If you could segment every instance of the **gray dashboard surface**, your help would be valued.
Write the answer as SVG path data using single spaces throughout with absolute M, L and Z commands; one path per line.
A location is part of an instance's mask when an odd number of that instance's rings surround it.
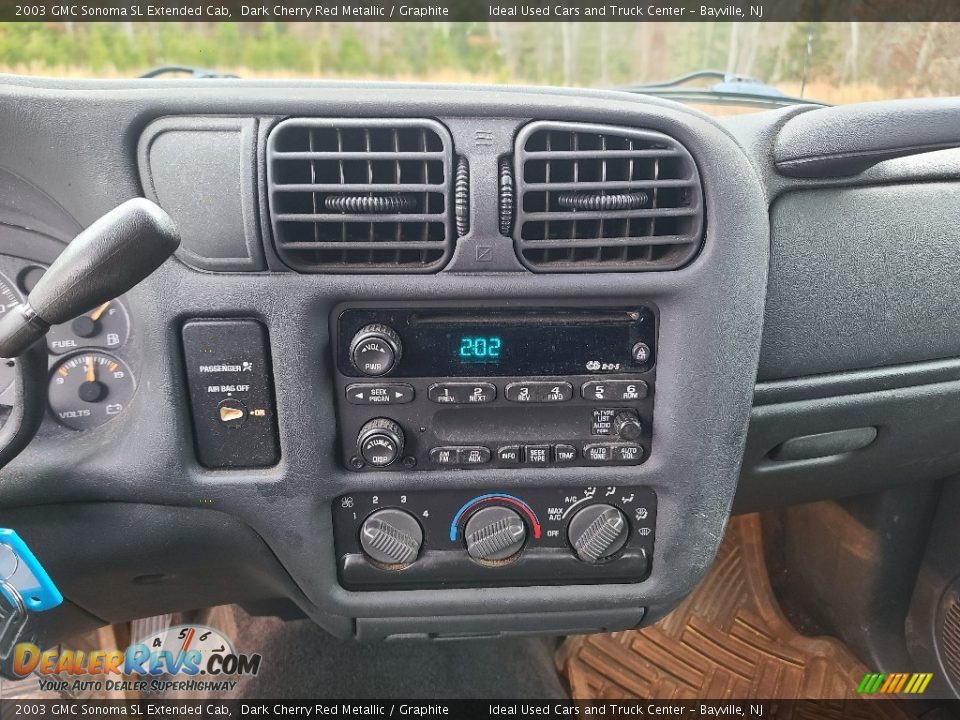
M 259 117 L 262 127 L 287 115 L 436 117 L 464 126 L 457 150 L 466 153 L 466 127 L 490 129 L 501 153 L 511 152 L 512 135 L 502 131 L 504 118 L 597 121 L 656 129 L 673 135 L 694 152 L 705 187 L 707 232 L 701 254 L 677 272 L 594 275 L 468 274 L 443 273 L 427 277 L 200 273 L 173 259 L 129 296 L 142 354 L 139 390 L 123 418 L 87 435 L 50 444 L 38 443 L 0 474 L 0 519 L 12 508 L 57 503 L 135 503 L 211 509 L 234 516 L 260 536 L 304 595 L 296 600 L 311 617 L 341 634 L 349 631 L 338 619 L 421 616 L 471 616 L 496 611 L 517 614 L 648 608 L 649 621 L 662 615 L 690 590 L 714 558 L 736 487 L 757 365 L 768 262 L 767 215 L 758 175 L 730 134 L 705 116 L 680 106 L 619 93 L 562 90 L 281 83 L 187 82 L 65 82 L 0 78 L 0 121 L 7 131 L 0 145 L 0 164 L 43 188 L 84 225 L 129 197 L 143 194 L 135 157 L 139 135 L 152 120 L 171 114 Z M 643 298 L 659 306 L 661 327 L 654 427 L 658 451 L 640 468 L 599 468 L 590 479 L 605 485 L 649 484 L 659 495 L 657 551 L 650 578 L 639 584 L 353 593 L 338 587 L 332 546 L 330 500 L 345 491 L 437 487 L 517 489 L 527 486 L 583 485 L 582 472 L 575 469 L 351 474 L 336 459 L 328 322 L 333 306 L 347 300 L 435 300 L 470 305 L 491 298 L 549 306 L 554 297 L 613 302 Z M 187 317 L 256 317 L 269 326 L 282 454 L 278 467 L 258 471 L 211 471 L 200 468 L 194 459 L 179 346 L 179 327 Z M 474 187 L 496 188 L 495 153 L 473 166 Z M 102 529 L 119 543 L 122 535 L 115 527 Z
M 927 182 L 909 184 L 799 190 L 784 193 L 771 206 L 771 274 L 762 351 L 764 360 L 761 379 L 794 377 L 960 356 L 960 317 L 955 310 L 960 299 L 960 244 L 957 237 L 960 218 L 957 183 Z

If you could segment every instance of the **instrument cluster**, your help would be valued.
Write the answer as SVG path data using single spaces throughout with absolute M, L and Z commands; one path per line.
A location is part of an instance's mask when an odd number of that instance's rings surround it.
M 121 297 L 109 301 L 69 322 L 51 327 L 46 339 L 49 352 L 50 375 L 48 398 L 49 415 L 62 427 L 75 431 L 89 430 L 104 424 L 123 412 L 135 392 L 135 379 L 130 366 L 128 347 L 131 331 L 131 317 L 125 300 Z M 31 260 L 0 254 L 0 316 L 20 305 L 47 269 L 44 265 Z M 9 407 L 13 401 L 14 361 L 5 359 L 0 362 L 0 406 Z

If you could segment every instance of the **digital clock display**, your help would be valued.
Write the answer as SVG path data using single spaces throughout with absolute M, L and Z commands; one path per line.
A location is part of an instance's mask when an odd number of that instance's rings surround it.
M 501 352 L 503 344 L 502 337 L 498 335 L 461 335 L 458 340 L 456 347 L 457 358 L 463 363 L 498 363 L 501 358 Z

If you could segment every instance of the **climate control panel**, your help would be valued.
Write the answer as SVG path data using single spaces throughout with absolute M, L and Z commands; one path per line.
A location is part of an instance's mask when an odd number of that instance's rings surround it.
M 628 309 L 517 309 L 491 308 L 481 312 L 448 308 L 344 309 L 336 319 L 335 347 L 338 418 L 344 465 L 358 471 L 634 465 L 644 462 L 652 451 L 657 315 L 651 307 Z
M 648 576 L 655 551 L 656 495 L 649 487 L 609 487 L 535 488 L 514 492 L 448 490 L 433 492 L 354 493 L 336 498 L 333 511 L 339 575 L 343 587 L 354 590 L 573 584 L 599 582 L 639 582 Z

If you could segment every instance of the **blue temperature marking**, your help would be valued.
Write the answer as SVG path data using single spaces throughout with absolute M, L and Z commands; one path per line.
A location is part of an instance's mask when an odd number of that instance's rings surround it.
M 13 587 L 20 595 L 27 610 L 37 612 L 47 610 L 62 604 L 63 597 L 41 564 L 14 530 L 0 528 L 0 578 Z M 4 587 L 3 591 L 8 600 L 14 602 Z

